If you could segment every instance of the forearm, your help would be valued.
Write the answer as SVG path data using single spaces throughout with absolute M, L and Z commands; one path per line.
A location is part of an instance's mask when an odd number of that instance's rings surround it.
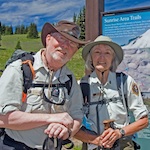
M 79 140 L 83 142 L 97 145 L 100 145 L 100 140 L 99 136 L 92 134 L 89 133 L 80 129 L 75 135 L 74 137 Z
M 49 125 L 51 123 L 56 122 L 54 123 L 59 123 L 65 126 L 70 129 L 71 128 L 73 127 L 73 120 L 68 113 L 64 112 L 65 113 L 48 114 L 34 113 L 30 113 L 19 111 L 12 111 L 14 112 L 10 112 L 5 115 L 0 115 L 0 127 L 3 128 L 7 128 L 15 130 L 27 130 L 38 127 L 45 125 Z
M 12 111 L 14 112 L 10 112 L 5 115 L 0 115 L 0 127 L 7 128 L 15 130 L 26 130 L 34 128 L 48 124 L 47 119 L 48 121 L 49 115 L 47 114 L 41 114 L 29 113 L 18 111 Z
M 125 130 L 125 135 L 128 136 L 133 134 L 139 131 L 148 126 L 148 117 L 146 116 L 132 123 L 127 126 L 126 125 L 123 129 Z

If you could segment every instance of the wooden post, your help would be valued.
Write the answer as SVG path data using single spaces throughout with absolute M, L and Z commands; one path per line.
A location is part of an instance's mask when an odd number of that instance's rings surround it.
M 101 17 L 100 13 L 104 11 L 104 0 L 86 0 L 86 6 L 85 21 L 85 39 L 88 40 L 93 40 L 99 35 L 100 35 L 102 29 L 101 28 Z
M 102 20 L 101 16 L 101 12 L 104 12 L 104 0 L 86 0 L 85 19 L 85 39 L 87 40 L 91 40 L 93 41 L 96 37 L 102 33 L 101 18 Z M 86 75 L 90 74 L 90 72 L 85 69 L 85 73 Z

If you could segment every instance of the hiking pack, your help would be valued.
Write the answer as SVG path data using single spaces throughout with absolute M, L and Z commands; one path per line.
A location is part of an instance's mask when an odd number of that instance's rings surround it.
M 20 49 L 17 49 L 8 60 L 6 63 L 5 68 L 10 64 L 15 61 L 19 59 L 23 60 L 22 61 L 22 68 L 21 68 L 23 72 L 23 87 L 22 98 L 22 102 L 26 102 L 27 92 L 27 90 L 31 87 L 39 87 L 48 86 L 44 84 L 33 84 L 32 82 L 35 76 L 35 72 L 33 67 L 34 59 L 33 55 L 36 53 L 32 52 L 28 52 Z M 64 145 L 68 144 L 71 146 L 65 148 L 67 149 L 71 149 L 74 145 L 72 141 L 68 139 L 64 140 L 59 139 L 55 139 L 47 137 L 44 142 L 43 145 L 43 150 L 52 150 L 52 146 L 54 150 L 61 150 L 63 144 Z M 69 95 L 71 90 L 72 84 L 72 75 L 68 75 L 69 79 L 69 80 L 64 83 L 58 84 L 52 84 L 52 87 L 66 87 Z M 5 131 L 4 131 L 5 129 L 4 128 L 0 128 L 0 136 L 4 135 Z M 50 147 L 50 149 L 47 148 Z

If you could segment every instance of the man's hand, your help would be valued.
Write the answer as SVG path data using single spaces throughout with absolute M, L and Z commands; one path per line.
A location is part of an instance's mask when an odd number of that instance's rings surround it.
M 51 123 L 44 132 L 47 134 L 48 134 L 49 137 L 51 138 L 51 137 L 60 139 L 60 138 L 64 140 L 68 138 L 70 135 L 69 129 L 67 128 L 63 125 L 59 123 Z
M 50 119 L 49 117 L 47 121 L 50 123 L 59 123 L 65 126 L 66 128 L 71 129 L 73 127 L 74 121 L 70 115 L 67 113 L 65 112 L 63 113 L 49 114 L 50 115 Z

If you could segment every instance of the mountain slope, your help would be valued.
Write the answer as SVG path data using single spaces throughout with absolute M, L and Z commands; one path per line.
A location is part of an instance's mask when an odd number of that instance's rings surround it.
M 134 39 L 129 42 L 130 43 L 124 46 L 122 46 L 123 49 L 127 49 L 140 48 L 150 48 L 150 30 L 149 28 L 146 32 Z

